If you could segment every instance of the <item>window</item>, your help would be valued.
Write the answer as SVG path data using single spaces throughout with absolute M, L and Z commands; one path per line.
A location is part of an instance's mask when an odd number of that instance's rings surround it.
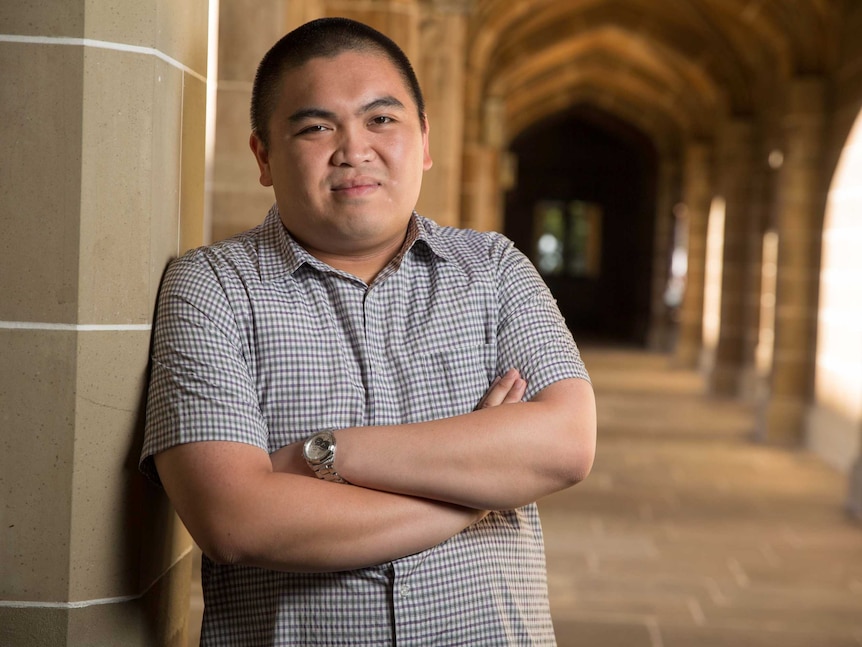
M 541 274 L 552 276 L 595 277 L 600 273 L 602 209 L 599 204 L 581 201 L 541 201 L 536 206 L 534 216 L 534 259 Z

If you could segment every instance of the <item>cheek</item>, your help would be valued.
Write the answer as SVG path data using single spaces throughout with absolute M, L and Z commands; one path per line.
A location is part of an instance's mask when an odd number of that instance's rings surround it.
M 317 142 L 299 142 L 301 143 L 292 145 L 282 158 L 285 169 L 294 174 L 311 175 L 315 173 L 315 169 L 325 168 L 330 158 L 330 154 L 327 147 Z
M 418 173 L 421 178 L 421 174 L 424 170 L 424 149 L 413 142 L 400 142 L 398 146 L 391 149 L 394 163 L 397 164 L 398 172 L 404 182 L 412 181 L 413 176 Z
M 289 187 L 292 192 L 300 194 L 312 191 L 323 182 L 325 175 L 318 164 L 313 159 L 293 159 L 283 167 L 280 177 L 282 183 L 285 187 Z

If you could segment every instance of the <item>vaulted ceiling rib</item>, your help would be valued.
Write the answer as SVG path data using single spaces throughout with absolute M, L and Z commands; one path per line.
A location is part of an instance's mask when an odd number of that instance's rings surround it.
M 715 131 L 716 121 L 724 116 L 754 113 L 771 91 L 776 78 L 824 70 L 835 57 L 828 38 L 839 0 L 554 0 L 477 0 L 471 31 L 470 71 L 471 79 L 469 115 L 481 115 L 481 98 L 494 95 L 505 104 L 510 137 L 548 113 L 551 106 L 563 110 L 565 101 L 588 100 L 599 103 L 597 97 L 608 94 L 601 104 L 635 106 L 626 112 L 648 115 L 643 121 L 695 135 Z
M 722 100 L 719 90 L 702 70 L 669 51 L 663 51 L 652 44 L 615 27 L 604 27 L 590 33 L 582 38 L 559 42 L 537 54 L 526 58 L 497 76 L 488 91 L 489 95 L 506 98 L 508 128 L 513 134 L 525 126 L 524 112 L 548 113 L 544 106 L 537 106 L 537 112 L 527 109 L 530 102 L 544 104 L 555 101 L 555 94 L 569 94 L 572 85 L 589 81 L 611 93 L 625 92 L 625 100 L 640 104 L 643 113 L 662 112 L 680 128 L 697 136 L 709 131 Z

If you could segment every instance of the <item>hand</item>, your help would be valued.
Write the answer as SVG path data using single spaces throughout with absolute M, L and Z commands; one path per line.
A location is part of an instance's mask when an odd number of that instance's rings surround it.
M 503 404 L 520 402 L 522 399 L 526 390 L 526 382 L 520 375 L 517 369 L 511 368 L 505 374 L 495 379 L 488 390 L 475 408 L 476 410 L 488 408 Z
M 274 471 L 316 478 L 318 478 L 309 467 L 302 455 L 302 451 L 304 440 L 300 440 L 289 444 L 270 454 L 270 459 L 273 465 Z

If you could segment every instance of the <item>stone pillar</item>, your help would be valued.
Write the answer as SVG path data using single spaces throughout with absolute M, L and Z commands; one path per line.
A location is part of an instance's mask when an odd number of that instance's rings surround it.
M 679 166 L 678 161 L 669 159 L 665 156 L 660 160 L 657 177 L 657 195 L 656 226 L 654 235 L 650 316 L 650 322 L 648 334 L 648 347 L 652 350 L 662 352 L 671 349 L 673 327 L 665 300 L 665 292 L 669 281 L 671 256 L 673 251 L 675 220 L 673 213 L 673 207 L 678 195 Z
M 701 142 L 691 142 L 685 152 L 683 184 L 683 198 L 689 231 L 687 275 L 685 293 L 680 311 L 678 338 L 674 358 L 674 364 L 686 368 L 697 368 L 699 364 L 703 337 L 704 284 L 705 279 L 707 226 L 710 204 L 713 196 L 711 176 L 711 154 L 709 146 Z
M 286 33 L 305 23 L 323 16 L 325 12 L 323 6 L 326 0 L 263 0 L 259 1 L 251 0 L 227 0 L 242 5 L 248 10 L 256 11 L 262 17 L 284 14 L 283 32 Z M 276 21 L 274 25 L 278 26 L 281 21 Z M 261 12 L 261 6 L 265 2 L 265 6 Z M 275 10 L 276 14 L 268 13 Z M 225 0 L 220 0 L 223 4 Z
M 320 1 L 250 0 L 219 0 L 218 76 L 215 141 L 211 184 L 208 188 L 208 196 L 211 207 L 212 240 L 220 240 L 260 224 L 274 201 L 272 189 L 260 186 L 258 168 L 249 147 L 250 124 L 249 111 L 253 79 L 259 62 L 271 46 L 287 32 L 305 22 L 323 15 Z
M 787 112 L 783 122 L 785 155 L 779 178 L 779 209 L 777 226 L 779 239 L 775 318 L 775 337 L 770 396 L 758 436 L 769 442 L 798 445 L 804 438 L 804 422 L 810 398 L 813 379 L 822 219 L 825 201 L 825 190 L 821 171 L 825 125 L 825 83 L 818 77 L 793 81 L 788 90 Z
M 150 0 L 104 3 L 70 0 L 62 3 L 5 3 L 0 11 L 0 68 L 9 91 L 0 94 L 3 183 L 0 198 L 3 239 L 0 249 L 0 473 L 4 500 L 0 519 L 0 644 L 19 647 L 66 645 L 185 645 L 191 544 L 161 490 L 147 484 L 136 468 L 142 441 L 143 409 L 152 314 L 161 275 L 170 257 L 202 241 L 208 2 L 204 0 L 169 3 Z
M 765 235 L 769 232 L 773 206 L 775 169 L 770 166 L 779 164 L 777 158 L 768 164 L 769 155 L 753 164 L 751 193 L 749 200 L 749 216 L 746 226 L 746 271 L 743 310 L 743 366 L 740 384 L 740 395 L 750 402 L 762 403 L 768 389 L 763 369 L 758 356 L 769 343 L 771 347 L 771 337 L 761 340 L 764 326 L 769 321 L 763 294 L 764 280 L 772 276 L 773 269 L 764 256 Z M 761 321 L 762 314 L 767 316 L 766 321 Z
M 413 61 L 425 96 L 427 114 L 429 118 L 431 155 L 435 165 L 424 176 L 422 191 L 417 208 L 419 212 L 443 225 L 456 226 L 460 225 L 461 189 L 464 131 L 465 55 L 467 26 L 467 3 L 463 1 L 443 0 L 433 0 L 423 3 L 420 36 L 420 52 L 418 60 Z
M 469 142 L 465 145 L 464 156 L 460 226 L 485 231 L 502 231 L 502 222 L 499 184 L 500 170 L 500 153 L 495 147 Z
M 846 504 L 846 508 L 849 514 L 855 518 L 862 520 L 862 457 L 859 457 L 854 463 L 850 470 L 848 490 L 848 494 Z
M 721 302 L 720 325 L 713 367 L 709 377 L 709 388 L 713 393 L 735 396 L 740 393 L 745 365 L 744 349 L 746 327 L 745 306 L 747 287 L 748 228 L 752 219 L 751 212 L 752 139 L 753 129 L 749 121 L 736 120 L 728 123 L 723 127 L 719 140 L 717 166 L 717 192 L 725 198 L 725 217 L 721 289 Z
M 414 65 L 418 67 L 418 62 L 421 54 L 420 47 L 420 34 L 419 30 L 420 10 L 417 0 L 323 0 L 325 15 L 330 16 L 341 16 L 363 22 L 385 34 L 399 45 Z
M 464 146 L 464 167 L 461 192 L 461 226 L 486 231 L 503 231 L 503 205 L 502 192 L 511 186 L 504 186 L 504 175 L 509 183 L 513 176 L 514 159 L 502 150 L 506 141 L 503 100 L 494 96 L 486 96 L 483 101 L 481 120 L 473 123 Z

